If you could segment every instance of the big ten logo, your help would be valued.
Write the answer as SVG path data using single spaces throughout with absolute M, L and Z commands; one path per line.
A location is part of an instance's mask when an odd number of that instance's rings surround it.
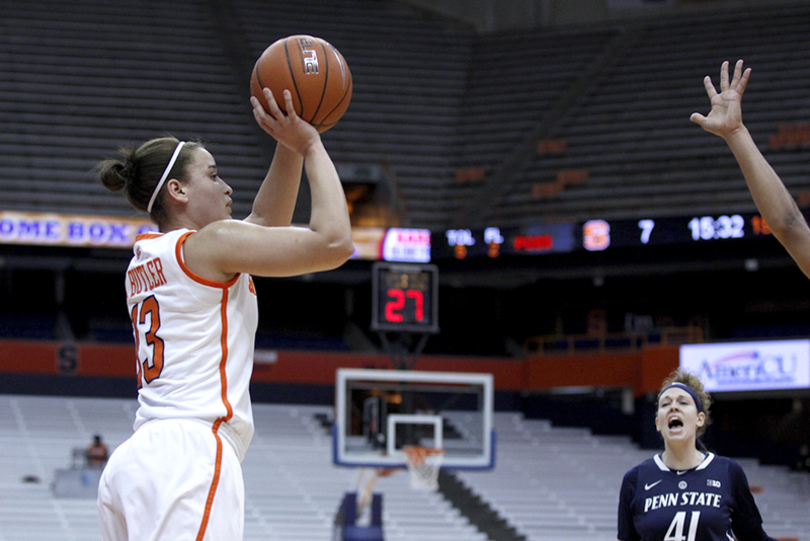
M 317 55 L 312 39 L 308 38 L 301 38 L 299 41 L 299 46 L 301 47 L 303 63 L 304 63 L 304 73 L 309 74 L 319 74 L 319 67 Z
M 64 375 L 75 375 L 79 369 L 79 352 L 77 346 L 74 344 L 61 344 L 58 348 L 56 354 L 56 369 L 59 374 Z

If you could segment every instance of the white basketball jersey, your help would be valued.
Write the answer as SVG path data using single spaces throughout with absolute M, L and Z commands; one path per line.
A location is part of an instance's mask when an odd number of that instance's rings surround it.
M 138 235 L 134 248 L 134 255 L 129 265 L 126 280 L 127 301 L 135 332 L 139 386 L 139 404 L 134 429 L 154 419 L 181 418 L 197 419 L 209 424 L 233 444 L 241 461 L 253 435 L 253 423 L 249 392 L 258 309 L 254 286 L 249 274 L 240 274 L 228 282 L 217 282 L 198 277 L 186 267 L 183 260 L 183 243 L 194 231 L 182 229 L 163 234 Z

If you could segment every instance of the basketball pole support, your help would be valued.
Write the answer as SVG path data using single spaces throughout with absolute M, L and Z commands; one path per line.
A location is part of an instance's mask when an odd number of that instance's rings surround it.
M 397 332 L 397 339 L 393 341 L 389 340 L 388 335 L 385 331 L 380 331 L 378 334 L 384 349 L 390 356 L 393 368 L 399 370 L 412 370 L 423 350 L 431 333 L 422 333 L 412 354 L 409 350 L 413 342 L 414 333 L 404 332 Z

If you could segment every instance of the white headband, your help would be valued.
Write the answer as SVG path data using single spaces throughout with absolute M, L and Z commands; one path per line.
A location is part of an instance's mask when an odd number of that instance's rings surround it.
M 147 206 L 147 212 L 151 214 L 152 207 L 159 192 L 167 178 L 181 150 L 185 143 L 184 141 L 180 141 L 176 147 L 161 177 L 154 190 Z

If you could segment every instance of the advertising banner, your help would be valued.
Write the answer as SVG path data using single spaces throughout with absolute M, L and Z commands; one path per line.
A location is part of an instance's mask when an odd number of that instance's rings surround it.
M 680 367 L 697 374 L 708 392 L 741 391 L 762 391 L 810 388 L 810 340 L 781 340 L 769 341 L 684 345 L 680 347 Z

